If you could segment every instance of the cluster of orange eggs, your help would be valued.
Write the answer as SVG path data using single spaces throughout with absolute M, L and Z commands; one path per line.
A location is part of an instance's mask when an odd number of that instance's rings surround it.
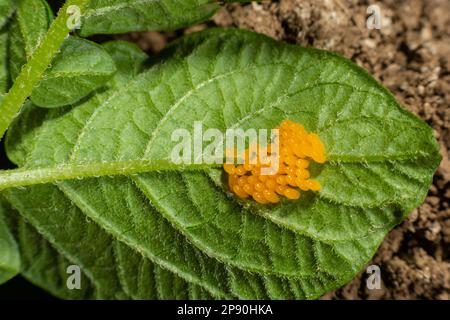
M 241 157 L 244 159 L 243 164 L 238 165 L 230 164 L 224 164 L 224 169 L 228 174 L 228 181 L 230 190 L 240 198 L 247 198 L 251 197 L 257 202 L 262 204 L 273 203 L 278 203 L 281 195 L 293 201 L 300 198 L 300 190 L 305 191 L 319 191 L 321 187 L 319 181 L 310 179 L 309 165 L 311 160 L 320 163 L 325 163 L 325 149 L 318 135 L 313 133 L 308 133 L 302 125 L 285 119 L 279 126 L 279 155 L 274 150 L 272 155 L 271 144 L 263 150 L 267 153 L 269 160 L 274 155 L 278 157 L 278 170 L 275 174 L 263 175 L 261 169 L 266 167 L 270 168 L 272 163 L 261 164 L 259 157 L 257 161 L 250 161 L 251 156 L 248 148 Z

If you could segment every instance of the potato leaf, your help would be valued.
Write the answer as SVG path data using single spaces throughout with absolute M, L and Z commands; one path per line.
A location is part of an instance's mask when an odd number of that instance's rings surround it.
M 40 107 L 53 108 L 75 103 L 96 89 L 104 85 L 112 76 L 117 71 L 113 61 L 106 51 L 94 42 L 74 37 L 70 37 L 64 42 L 60 52 L 55 58 L 52 63 L 52 67 L 44 73 L 44 76 L 32 93 L 31 98 L 32 102 Z
M 113 34 L 130 32 L 135 31 L 151 31 L 149 30 L 164 31 L 173 30 L 206 20 L 216 12 L 219 7 L 219 0 L 91 0 L 86 11 L 82 17 L 82 21 L 81 36 L 88 36 L 94 34 Z M 247 1 L 232 1 L 228 0 L 227 2 L 249 2 Z
M 171 299 L 204 298 L 210 296 L 200 288 L 187 282 L 152 263 L 137 252 L 113 238 L 95 223 L 85 217 L 79 209 L 71 204 L 69 200 L 53 185 L 35 187 L 31 192 L 25 191 L 12 192 L 5 194 L 8 200 L 19 210 L 23 217 L 17 222 L 17 233 L 24 262 L 22 274 L 32 282 L 37 284 L 60 298 L 71 299 L 93 298 L 98 299 Z M 68 275 L 66 271 L 70 265 L 77 265 L 83 270 L 81 281 L 81 290 L 69 290 L 66 285 Z M 39 196 L 45 196 L 49 201 L 44 203 Z M 23 222 L 24 217 L 29 223 Z
M 113 299 L 123 299 L 127 298 L 140 299 L 207 299 L 211 296 L 200 287 L 185 281 L 171 272 L 161 268 L 144 257 L 137 251 L 132 250 L 126 245 L 117 241 L 92 221 L 86 218 L 80 210 L 76 207 L 54 186 L 49 185 L 33 189 L 31 193 L 23 192 L 5 193 L 9 201 L 19 209 L 23 217 L 17 218 L 17 211 L 9 218 L 15 221 L 16 237 L 22 253 L 22 275 L 31 281 L 59 297 L 67 299 Z M 118 41 L 104 43 L 104 48 L 110 53 L 119 67 L 118 72 L 110 83 L 113 90 L 122 85 L 142 70 L 142 66 L 147 57 L 134 44 Z M 69 265 L 77 265 L 82 267 L 81 290 L 69 290 L 66 285 L 67 274 L 66 270 Z M 32 115 L 29 120 L 35 123 L 43 119 Z M 42 202 L 40 196 L 49 197 L 49 202 Z M 16 158 L 19 163 L 26 151 Z M 24 110 L 28 110 L 33 107 L 29 103 Z M 84 254 L 80 254 L 80 248 L 84 248 Z M 72 222 L 67 224 L 69 216 Z M 59 227 L 65 225 L 64 229 Z
M 110 55 L 114 62 L 118 72 L 108 81 L 108 86 L 115 88 L 119 88 L 124 85 L 125 85 L 137 75 L 144 70 L 146 62 L 148 58 L 146 54 L 140 50 L 138 46 L 132 43 L 124 41 L 111 41 L 102 44 L 102 48 Z
M 364 71 L 346 59 L 328 52 L 278 43 L 263 36 L 243 31 L 214 29 L 186 37 L 169 47 L 163 55 L 164 61 L 117 88 L 96 95 L 72 109 L 40 110 L 30 106 L 21 115 L 8 135 L 8 156 L 20 165 L 20 170 L 0 174 L 0 188 L 48 182 L 53 185 L 27 187 L 23 190 L 11 189 L 4 192 L 22 214 L 33 209 L 26 204 L 54 198 L 54 191 L 73 206 L 91 219 L 113 238 L 190 283 L 200 286 L 214 296 L 248 298 L 315 298 L 353 278 L 369 260 L 388 231 L 423 201 L 440 158 L 432 130 L 420 120 L 400 107 L 391 94 Z M 328 162 L 315 168 L 313 175 L 324 186 L 318 194 L 307 193 L 298 201 L 284 202 L 275 206 L 261 206 L 236 200 L 221 183 L 222 171 L 205 164 L 187 167 L 170 164 L 170 153 L 176 142 L 171 141 L 171 133 L 178 128 L 192 129 L 194 121 L 202 121 L 205 129 L 210 128 L 274 128 L 285 118 L 301 123 L 309 130 L 318 133 L 327 148 Z M 50 214 L 41 218 L 35 213 L 34 226 L 47 226 Z M 88 179 L 61 181 L 88 176 Z M 61 232 L 60 228 L 53 228 L 52 233 Z M 43 119 L 38 125 L 34 119 Z
M 31 98 L 34 103 L 39 106 L 49 108 L 57 107 L 75 103 L 107 82 L 116 70 L 113 62 L 109 55 L 98 45 L 90 41 L 74 37 L 69 37 L 64 42 L 59 52 L 54 58 L 51 66 L 44 74 L 42 79 L 32 93 Z M 11 24 L 9 33 L 10 39 L 9 58 L 11 77 L 15 79 L 23 66 L 32 55 L 34 51 L 43 39 L 53 19 L 53 13 L 45 0 L 21 0 L 18 4 L 16 16 Z
M 24 278 L 55 296 L 64 299 L 94 299 L 100 297 L 89 279 L 83 271 L 81 271 L 81 289 L 73 290 L 69 290 L 66 283 L 68 277 L 67 268 L 75 263 L 66 258 L 61 254 L 33 228 L 33 226 L 20 217 L 18 212 L 13 212 L 17 221 L 15 222 L 16 238 L 20 249 L 22 266 L 20 273 Z
M 44 37 L 53 20 L 53 12 L 45 0 L 18 0 L 16 13 L 9 26 L 9 35 L 10 39 L 9 44 L 9 66 L 11 74 L 11 78 L 15 79 L 18 75 L 22 67 L 31 56 Z

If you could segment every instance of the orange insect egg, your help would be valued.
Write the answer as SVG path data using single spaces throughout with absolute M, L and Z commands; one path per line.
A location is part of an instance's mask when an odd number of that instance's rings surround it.
M 322 144 L 320 140 L 320 138 L 317 134 L 313 133 L 309 133 L 307 136 L 308 141 L 313 145 L 319 146 L 319 148 Z
M 308 180 L 307 183 L 310 189 L 310 190 L 315 191 L 319 191 L 321 188 L 320 182 L 316 180 Z
M 292 175 L 287 175 L 286 178 L 287 185 L 288 184 L 291 186 L 296 186 L 296 180 L 295 182 L 296 177 Z
M 258 182 L 258 178 L 252 175 L 253 176 L 248 176 L 247 181 L 250 185 L 254 185 Z
M 302 127 L 301 125 L 295 122 L 292 122 L 290 126 L 290 128 L 293 132 L 297 133 L 300 132 L 300 131 Z
M 302 146 L 298 143 L 297 143 L 293 145 L 293 151 L 296 156 L 300 158 L 304 158 L 306 157 L 306 153 L 304 151 Z
M 274 192 L 266 189 L 266 190 L 263 191 L 263 195 L 265 198 L 267 200 L 272 203 L 278 203 L 280 199 L 279 198 Z
M 283 146 L 280 150 L 281 157 L 284 158 L 288 157 L 291 153 L 289 148 L 287 146 Z
M 229 185 L 231 190 L 233 190 L 233 186 L 237 184 L 237 182 L 238 176 L 234 174 L 232 175 L 230 175 L 229 178 Z
M 280 128 L 285 128 L 289 125 L 290 121 L 291 120 L 286 119 L 282 121 L 280 125 Z
M 242 176 L 238 178 L 237 183 L 239 186 L 243 186 L 243 185 L 247 184 L 247 178 L 246 176 Z
M 255 191 L 253 185 L 246 183 L 248 184 L 243 185 L 243 187 L 242 187 L 245 192 L 249 194 L 251 194 Z
M 257 182 L 254 186 L 255 190 L 258 191 L 263 191 L 265 189 L 265 185 L 261 182 Z
M 285 174 L 286 172 L 286 168 L 287 168 L 284 164 L 280 163 L 279 164 L 278 170 L 277 174 Z
M 239 165 L 236 169 L 235 173 L 240 176 L 244 175 L 244 173 L 245 175 L 247 171 L 243 165 Z
M 320 163 L 320 164 L 325 163 L 326 159 L 324 154 L 322 153 L 320 153 L 314 152 L 311 157 L 312 157 L 312 158 L 315 162 Z
M 235 169 L 236 169 L 234 165 L 232 164 L 224 164 L 224 170 L 229 174 L 233 174 L 235 173 Z
M 287 198 L 292 200 L 296 200 L 300 198 L 300 192 L 296 190 L 291 188 L 287 188 L 283 193 Z
M 255 201 L 261 204 L 267 204 L 268 202 L 268 201 L 261 192 L 254 192 L 252 196 Z
M 287 130 L 282 130 L 284 129 L 280 130 L 280 138 L 284 139 L 288 138 L 290 134 L 289 133 Z
M 277 185 L 277 184 L 274 179 L 268 179 L 265 183 L 265 184 L 267 188 L 267 189 L 271 190 L 275 190 L 275 189 Z
M 284 195 L 284 192 L 287 188 L 287 186 L 283 185 L 278 185 L 275 190 L 278 194 L 283 195 Z
M 296 142 L 296 141 L 292 136 L 292 132 L 288 133 L 290 134 L 289 139 L 288 137 L 286 143 L 287 147 L 292 147 Z
M 303 180 L 305 180 L 309 178 L 310 176 L 310 174 L 308 170 L 304 169 L 297 169 L 296 172 L 295 171 L 297 177 Z
M 264 182 L 270 177 L 266 175 L 261 175 L 259 177 L 258 175 L 258 179 L 262 182 Z
M 288 175 L 292 175 L 292 176 L 296 174 L 296 168 L 291 166 L 290 166 L 286 168 L 286 172 Z
M 295 156 L 287 156 L 284 160 L 283 158 L 283 162 L 289 165 L 289 166 L 293 166 L 295 165 L 297 160 Z
M 287 176 L 282 175 L 280 177 L 279 175 L 276 179 L 276 182 L 280 185 L 285 185 L 287 184 L 286 177 Z
M 298 187 L 303 191 L 308 191 L 310 188 L 307 180 L 303 180 L 299 178 L 297 178 L 296 181 Z
M 238 185 L 234 185 L 233 189 L 234 193 L 238 195 L 239 197 L 243 198 L 247 198 L 249 195 L 244 191 L 242 187 Z
M 255 167 L 251 170 L 251 174 L 254 176 L 259 176 L 260 174 L 260 169 L 259 167 Z
M 295 130 L 297 135 L 301 137 L 305 135 L 306 134 L 306 130 L 305 130 L 304 126 L 300 125 L 301 124 L 294 123 Z
M 313 147 L 308 140 L 303 140 L 302 142 L 301 140 L 300 147 L 302 148 L 302 152 L 308 157 L 312 157 L 311 156 L 313 152 Z
M 304 159 L 298 159 L 296 162 L 296 166 L 299 168 L 304 168 L 302 169 L 308 168 L 309 165 L 309 161 L 308 161 Z

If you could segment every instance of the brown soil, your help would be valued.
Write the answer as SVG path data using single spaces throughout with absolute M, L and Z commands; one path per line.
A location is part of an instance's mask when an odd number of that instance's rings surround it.
M 435 134 L 440 143 L 443 160 L 434 178 L 434 182 L 423 205 L 412 212 L 407 220 L 392 231 L 384 241 L 371 263 L 380 265 L 383 284 L 380 290 L 367 290 L 366 285 L 366 273 L 363 272 L 347 285 L 322 297 L 329 299 L 450 299 L 450 158 L 450 0 L 392 0 L 376 1 L 381 10 L 382 25 L 380 30 L 369 30 L 366 25 L 366 10 L 371 2 L 360 0 L 282 0 L 278 2 L 266 2 L 242 5 L 230 4 L 216 14 L 211 21 L 176 33 L 135 33 L 124 37 L 135 41 L 146 51 L 157 52 L 169 41 L 183 33 L 193 32 L 212 26 L 232 26 L 249 29 L 266 34 L 276 39 L 305 46 L 312 46 L 338 52 L 364 67 L 394 93 L 398 100 L 409 110 L 418 115 L 434 128 Z

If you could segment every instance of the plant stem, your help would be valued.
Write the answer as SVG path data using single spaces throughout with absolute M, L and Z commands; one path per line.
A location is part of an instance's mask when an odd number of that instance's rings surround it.
M 17 169 L 0 171 L 0 190 L 17 187 L 29 186 L 39 184 L 52 183 L 64 180 L 72 180 L 93 177 L 124 175 L 129 175 L 155 171 L 168 171 L 173 170 L 190 171 L 210 169 L 222 166 L 215 164 L 174 164 L 173 162 L 165 161 L 135 160 L 129 160 L 127 161 L 104 162 L 83 164 L 63 164 L 53 167 L 30 169 Z
M 67 26 L 67 22 L 70 16 L 67 12 L 67 8 L 72 5 L 78 6 L 81 12 L 90 0 L 68 0 L 60 10 L 58 15 L 50 27 L 50 28 L 43 40 L 37 48 L 32 56 L 23 68 L 0 106 L 0 139 L 1 139 L 11 123 L 20 110 L 25 101 L 31 94 L 34 88 L 41 79 L 44 73 L 50 64 L 53 58 L 57 53 L 63 42 L 71 30 Z

